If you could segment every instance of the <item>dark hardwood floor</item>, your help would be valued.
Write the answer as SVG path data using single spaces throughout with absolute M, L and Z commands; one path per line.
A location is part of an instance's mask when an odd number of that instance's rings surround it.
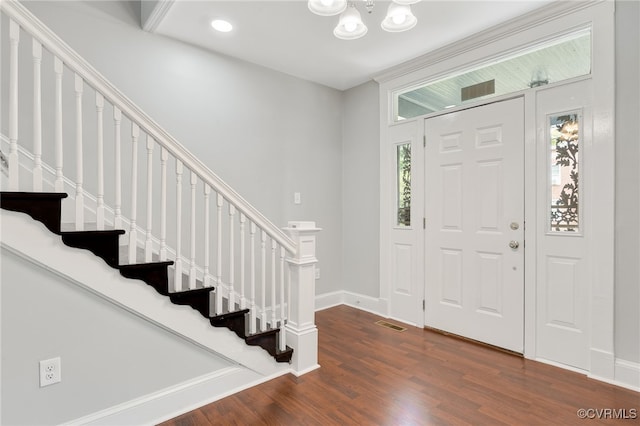
M 169 425 L 435 425 L 580 425 L 606 424 L 640 425 L 640 393 L 589 379 L 585 376 L 431 331 L 410 327 L 407 331 L 399 332 L 373 324 L 381 318 L 345 305 L 318 312 L 316 318 L 319 331 L 319 362 L 322 367 L 299 378 L 287 375 L 223 399 L 163 423 Z M 594 418 L 580 419 L 578 409 L 592 410 L 586 414 Z

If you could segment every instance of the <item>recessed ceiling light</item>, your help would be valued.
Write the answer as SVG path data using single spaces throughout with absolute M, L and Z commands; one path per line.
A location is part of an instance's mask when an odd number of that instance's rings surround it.
M 216 30 L 220 32 L 230 32 L 233 28 L 232 24 L 227 21 L 219 19 L 218 19 L 211 21 L 211 26 Z

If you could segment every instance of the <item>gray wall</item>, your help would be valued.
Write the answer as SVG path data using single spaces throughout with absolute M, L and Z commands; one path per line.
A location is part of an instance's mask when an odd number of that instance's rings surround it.
M 342 176 L 343 186 L 342 205 L 343 203 L 342 219 L 343 239 L 342 243 L 343 259 L 343 286 L 344 290 L 373 297 L 379 297 L 379 199 L 380 195 L 379 126 L 379 85 L 375 82 L 369 82 L 344 92 L 343 99 L 344 104 L 343 141 L 342 153 L 343 169 Z
M 314 220 L 323 230 L 318 239 L 318 255 L 323 276 L 317 283 L 317 294 L 341 289 L 341 199 L 342 142 L 341 93 L 335 90 L 143 31 L 139 27 L 139 2 L 53 2 L 24 2 L 30 10 L 162 126 L 278 226 L 285 226 L 288 220 Z M 302 192 L 302 205 L 293 205 L 293 192 Z
M 616 171 L 615 264 L 615 345 L 616 357 L 635 362 L 640 362 L 640 194 L 639 184 L 640 178 L 640 146 L 640 87 L 639 83 L 640 67 L 640 3 L 636 1 L 616 1 Z
M 75 419 L 229 366 L 229 362 L 186 341 L 37 266 L 1 249 L 2 315 L 2 416 L 0 423 L 7 425 L 34 425 L 57 424 Z M 39 387 L 39 360 L 61 357 L 62 382 L 44 388 Z
M 318 253 L 322 275 L 317 287 L 317 294 L 343 289 L 377 297 L 378 206 L 379 182 L 377 93 L 372 82 L 343 93 L 139 30 L 139 2 L 26 2 L 27 6 L 172 134 L 277 224 L 284 225 L 287 220 L 315 220 L 324 230 L 319 238 Z M 617 87 L 616 92 L 616 353 L 619 358 L 640 362 L 640 315 L 637 307 L 640 302 L 640 243 L 640 195 L 637 188 L 640 132 L 638 128 L 638 1 L 617 1 L 616 24 Z M 293 194 L 297 191 L 302 193 L 302 205 L 293 205 Z

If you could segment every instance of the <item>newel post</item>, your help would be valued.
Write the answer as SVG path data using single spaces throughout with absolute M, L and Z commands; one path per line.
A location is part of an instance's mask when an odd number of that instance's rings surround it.
M 294 349 L 291 365 L 295 375 L 301 375 L 318 368 L 318 335 L 315 323 L 315 269 L 317 261 L 315 254 L 316 246 L 316 235 L 321 229 L 316 227 L 315 222 L 298 222 L 288 222 L 288 227 L 283 229 L 294 241 L 298 249 L 297 254 L 286 259 L 290 269 L 290 309 L 289 318 L 285 328 L 287 344 Z

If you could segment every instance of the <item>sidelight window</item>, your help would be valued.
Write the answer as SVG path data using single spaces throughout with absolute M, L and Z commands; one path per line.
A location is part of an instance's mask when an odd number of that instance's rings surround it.
M 550 175 L 549 179 L 550 193 L 550 232 L 580 232 L 580 163 L 579 158 L 581 131 L 581 114 L 575 111 L 549 116 Z
M 397 187 L 397 226 L 411 226 L 411 143 L 396 145 L 396 165 Z

